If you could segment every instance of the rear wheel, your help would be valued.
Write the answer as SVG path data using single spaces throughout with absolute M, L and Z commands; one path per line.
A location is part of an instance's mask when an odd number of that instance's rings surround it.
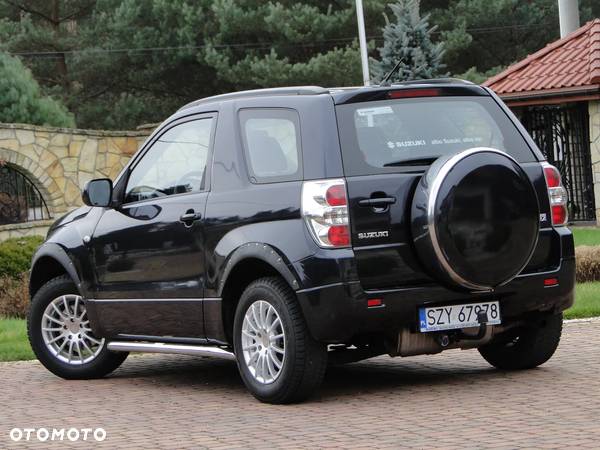
M 526 327 L 519 329 L 511 339 L 507 341 L 487 344 L 479 349 L 480 354 L 492 365 L 503 370 L 520 370 L 533 368 L 543 364 L 551 358 L 558 346 L 562 331 L 563 315 L 561 314 L 551 315 Z
M 243 293 L 236 310 L 234 325 L 234 347 L 240 374 L 247 388 L 260 401 L 277 404 L 302 401 L 312 394 L 320 385 L 327 365 L 327 351 L 326 346 L 313 340 L 309 333 L 294 293 L 282 279 L 274 277 L 267 277 L 252 282 Z
M 82 379 L 99 378 L 118 368 L 127 357 L 128 353 L 114 353 L 107 349 L 105 340 L 95 336 L 90 326 L 85 304 L 75 285 L 68 276 L 60 276 L 49 281 L 41 287 L 32 300 L 27 323 L 29 340 L 32 348 L 39 361 L 54 374 L 65 379 Z

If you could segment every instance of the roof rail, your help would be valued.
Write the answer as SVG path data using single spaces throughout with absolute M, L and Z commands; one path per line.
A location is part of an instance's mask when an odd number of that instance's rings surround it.
M 179 109 L 181 110 L 200 105 L 219 101 L 230 100 L 241 98 L 245 98 L 265 96 L 276 95 L 316 95 L 330 92 L 326 89 L 318 86 L 296 86 L 294 87 L 284 87 L 249 90 L 223 94 L 208 97 L 197 100 L 187 104 Z

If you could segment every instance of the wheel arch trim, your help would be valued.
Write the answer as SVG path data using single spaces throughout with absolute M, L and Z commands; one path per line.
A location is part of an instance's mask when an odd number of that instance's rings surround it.
M 227 259 L 221 276 L 219 282 L 217 291 L 219 297 L 222 297 L 224 288 L 226 286 L 231 274 L 238 264 L 249 259 L 259 259 L 272 267 L 288 283 L 292 290 L 296 291 L 300 289 L 300 284 L 297 276 L 293 271 L 286 259 L 277 249 L 266 243 L 254 242 L 250 242 L 236 248 Z
M 36 252 L 32 260 L 30 273 L 29 286 L 30 295 L 33 296 L 42 285 L 34 285 L 35 274 L 37 270 L 41 270 L 40 265 L 42 261 L 50 259 L 63 268 L 66 273 L 73 281 L 76 285 L 81 294 L 82 290 L 82 285 L 80 277 L 71 259 L 63 248 L 57 244 L 53 243 L 44 243 Z

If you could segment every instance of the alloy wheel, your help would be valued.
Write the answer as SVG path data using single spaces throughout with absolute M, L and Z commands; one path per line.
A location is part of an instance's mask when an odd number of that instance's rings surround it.
M 96 358 L 104 346 L 104 339 L 97 339 L 92 332 L 87 315 L 87 310 L 81 296 L 72 294 L 59 296 L 50 302 L 44 312 L 41 325 L 43 340 L 49 352 L 60 361 L 72 365 L 80 365 L 88 363 Z
M 285 333 L 281 319 L 275 308 L 265 300 L 256 300 L 247 310 L 243 319 L 241 341 L 244 360 L 251 375 L 259 382 L 263 384 L 272 384 L 282 372 L 285 361 Z

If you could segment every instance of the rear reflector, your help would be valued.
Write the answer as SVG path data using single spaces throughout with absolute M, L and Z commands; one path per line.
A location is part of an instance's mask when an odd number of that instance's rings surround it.
M 375 307 L 382 306 L 383 304 L 383 300 L 381 299 L 368 299 L 367 302 L 367 306 L 370 307 Z
M 548 287 L 550 286 L 554 286 L 558 285 L 558 279 L 556 278 L 547 278 L 549 279 L 544 279 L 544 286 Z
M 403 89 L 403 90 L 391 91 L 389 92 L 388 97 L 391 99 L 406 98 L 425 97 L 440 96 L 440 89 Z

